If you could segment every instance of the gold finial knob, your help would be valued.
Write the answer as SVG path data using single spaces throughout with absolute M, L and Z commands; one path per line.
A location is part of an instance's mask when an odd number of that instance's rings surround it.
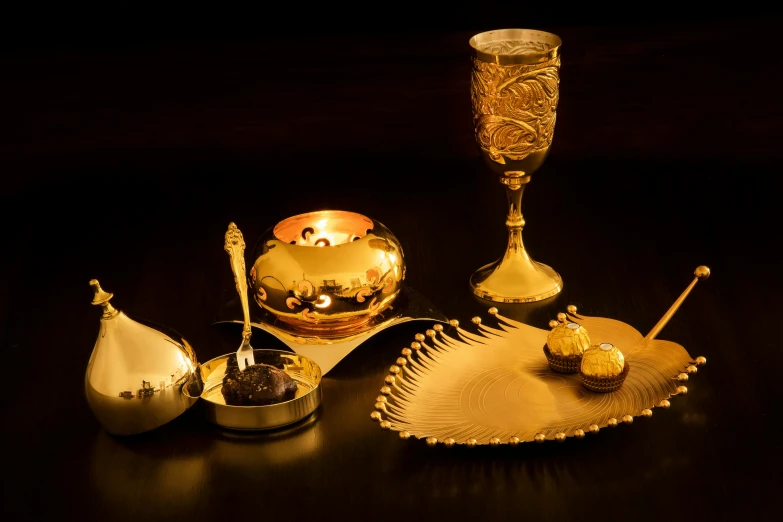
M 566 314 L 561 312 L 557 314 L 557 320 L 562 323 L 564 323 L 565 322 L 567 318 Z
M 92 279 L 89 284 L 93 287 L 94 293 L 94 297 L 91 303 L 93 305 L 103 307 L 103 313 L 102 318 L 107 319 L 115 316 L 118 312 L 109 302 L 113 295 L 113 293 L 106 292 L 101 288 L 97 279 Z
M 575 315 L 577 312 L 577 307 L 574 305 L 568 305 L 567 308 L 567 312 L 572 315 Z
M 699 278 L 698 279 L 703 281 L 704 280 L 708 279 L 710 275 L 710 271 L 709 267 L 705 266 L 701 266 L 697 267 L 694 272 L 694 275 Z

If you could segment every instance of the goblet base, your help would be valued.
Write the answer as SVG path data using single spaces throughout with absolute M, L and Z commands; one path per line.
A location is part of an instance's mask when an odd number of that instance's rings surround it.
M 563 282 L 561 276 L 552 268 L 544 264 L 532 260 L 526 256 L 521 258 L 514 256 L 511 258 L 507 257 L 485 266 L 474 273 L 470 279 L 470 285 L 474 294 L 483 299 L 495 302 L 510 303 L 526 303 L 540 301 L 557 295 L 563 289 Z

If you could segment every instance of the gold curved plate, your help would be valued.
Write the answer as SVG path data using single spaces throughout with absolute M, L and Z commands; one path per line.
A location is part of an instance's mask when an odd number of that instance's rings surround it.
M 446 441 L 446 445 L 493 445 L 550 440 L 561 441 L 573 436 L 580 438 L 607 426 L 632 422 L 635 416 L 649 417 L 655 406 L 668 407 L 668 402 L 661 403 L 674 395 L 686 393 L 677 377 L 695 362 L 683 347 L 673 342 L 645 338 L 635 328 L 618 320 L 570 314 L 569 319 L 582 325 L 587 329 L 593 342 L 612 342 L 622 350 L 631 369 L 621 390 L 610 393 L 595 393 L 584 388 L 578 374 L 558 374 L 549 369 L 543 350 L 548 332 L 499 315 L 497 328 L 478 323 L 478 334 L 457 327 L 455 337 L 438 331 L 420 340 L 420 349 L 402 353 L 407 362 L 385 383 L 386 401 L 377 403 L 373 419 L 381 422 L 382 428 L 400 432 L 401 438 L 427 439 L 429 445 Z

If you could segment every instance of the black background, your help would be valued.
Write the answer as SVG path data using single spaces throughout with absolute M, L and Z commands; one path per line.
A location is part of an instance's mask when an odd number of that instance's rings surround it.
M 782 160 L 778 17 L 747 5 L 742 18 L 734 12 L 645 4 L 625 8 L 487 3 L 465 7 L 421 5 L 230 7 L 112 5 L 79 7 L 18 6 L 3 18 L 1 159 L 2 193 L 1 338 L 6 381 L 4 511 L 16 519 L 63 514 L 102 520 L 210 518 L 238 515 L 365 519 L 432 518 L 605 518 L 774 519 L 781 445 L 774 424 L 780 362 L 777 204 Z M 325 405 L 309 423 L 276 433 L 241 437 L 206 426 L 197 408 L 159 430 L 134 438 L 112 438 L 100 429 L 83 399 L 82 376 L 97 333 L 99 312 L 89 307 L 91 277 L 116 294 L 114 304 L 128 314 L 172 326 L 190 340 L 202 361 L 235 349 L 238 335 L 209 325 L 216 312 L 233 295 L 232 279 L 222 244 L 226 224 L 234 220 L 251 241 L 283 217 L 315 209 L 343 208 L 371 215 L 395 231 L 407 255 L 409 283 L 462 323 L 490 306 L 473 298 L 466 287 L 470 272 L 500 255 L 505 241 L 503 191 L 480 163 L 473 139 L 469 103 L 469 36 L 478 31 L 515 26 L 550 29 L 564 38 L 560 104 L 553 151 L 525 194 L 526 244 L 533 256 L 557 268 L 565 280 L 564 294 L 538 307 L 516 307 L 506 312 L 540 327 L 571 302 L 588 314 L 618 318 L 646 332 L 678 296 L 699 264 L 710 265 L 714 277 L 699 285 L 661 335 L 710 360 L 667 411 L 579 442 L 493 449 L 427 448 L 422 441 L 402 442 L 368 420 L 386 369 L 421 326 L 399 326 L 366 343 L 342 362 L 324 381 Z M 281 346 L 259 332 L 253 345 Z

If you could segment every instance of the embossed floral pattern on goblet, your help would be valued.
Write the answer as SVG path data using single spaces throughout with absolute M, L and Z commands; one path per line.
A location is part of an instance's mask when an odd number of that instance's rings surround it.
M 556 117 L 556 110 L 559 97 L 559 76 L 560 56 L 546 62 L 535 65 L 501 65 L 485 62 L 474 58 L 471 85 L 473 117 L 476 139 L 481 149 L 488 153 L 493 161 L 504 164 L 506 159 L 521 160 L 534 151 L 545 150 L 551 145 Z

